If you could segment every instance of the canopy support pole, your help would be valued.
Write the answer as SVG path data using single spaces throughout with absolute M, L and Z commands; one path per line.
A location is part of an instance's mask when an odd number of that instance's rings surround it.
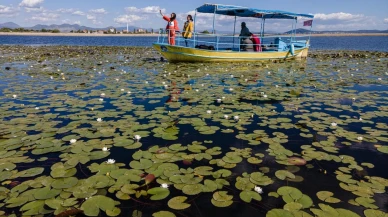
M 310 27 L 309 37 L 308 41 L 310 42 L 310 40 L 312 32 L 313 20 Z
M 215 32 L 215 20 L 217 8 L 217 6 L 214 11 L 213 20 L 213 29 L 212 33 L 214 36 Z
M 235 45 L 235 36 L 236 22 L 236 17 L 235 15 L 234 26 L 233 39 L 233 48 L 231 49 L 234 49 Z
M 265 18 L 263 18 L 263 25 L 262 38 L 264 38 L 265 30 Z
M 295 17 L 295 23 L 294 34 L 293 41 L 295 41 L 296 35 L 297 28 L 296 30 L 297 26 L 297 17 Z
M 193 39 L 194 37 L 193 45 L 194 49 L 196 45 L 196 20 L 197 10 L 195 10 L 194 21 L 194 30 L 193 28 L 194 35 Z

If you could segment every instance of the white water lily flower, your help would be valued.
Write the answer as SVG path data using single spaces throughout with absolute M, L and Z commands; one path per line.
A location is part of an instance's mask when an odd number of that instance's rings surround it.
M 337 123 L 333 122 L 332 121 L 331 126 L 335 127 L 336 125 L 337 127 Z
M 265 98 L 269 97 L 268 96 L 264 94 L 263 97 Z
M 197 72 L 200 72 L 200 69 L 197 69 Z
M 233 88 L 229 88 L 229 91 L 233 91 L 234 89 Z
M 166 82 L 162 82 L 163 85 L 167 83 Z
M 263 95 L 266 93 L 262 92 L 259 94 Z
M 194 90 L 197 92 L 199 92 L 199 89 Z
M 359 120 L 360 121 L 364 120 L 360 117 Z
M 239 120 L 239 116 L 234 116 L 234 120 L 237 121 Z
M 119 79 L 117 78 L 114 80 L 119 81 Z
M 126 92 L 129 94 L 131 94 L 131 91 Z
M 53 76 L 50 76 L 50 79 L 53 79 Z
M 355 99 L 357 98 L 352 98 L 353 101 L 357 100 Z
M 229 76 L 232 78 L 234 78 L 234 76 L 232 75 Z
M 378 78 L 379 81 L 383 80 L 381 79 L 383 78 Z
M 263 193 L 263 189 L 261 187 L 257 186 L 255 186 L 254 191 L 255 191 L 260 194 L 262 194 Z
M 70 142 L 72 144 L 76 143 L 78 141 L 75 139 L 71 139 Z
M 206 75 L 207 76 L 209 76 L 208 72 Z
M 39 107 L 35 107 L 35 110 L 39 110 L 40 108 Z
M 217 102 L 220 103 L 221 103 L 221 99 L 217 99 Z
M 167 189 L 169 187 L 168 184 L 164 183 L 160 185 L 162 186 L 160 187 Z
M 362 141 L 363 139 L 364 138 L 360 136 L 356 138 L 358 139 L 356 140 Z
M 115 162 L 115 160 L 113 159 L 107 159 L 109 160 L 105 162 L 108 164 L 114 164 Z
M 13 98 L 17 98 L 17 95 L 14 94 L 13 96 L 12 94 Z
M 105 99 L 101 98 L 98 100 L 102 102 L 102 101 Z
M 136 135 L 134 136 L 135 140 L 139 141 L 141 138 L 141 136 L 140 135 Z
M 245 79 L 245 82 L 249 81 L 247 80 L 249 79 Z
M 268 75 L 272 74 L 270 73 L 272 72 L 268 72 Z
M 230 117 L 228 115 L 224 115 L 224 118 L 227 119 Z
M 146 84 L 148 84 L 148 81 L 145 81 Z
M 167 83 L 165 86 L 164 84 L 164 88 L 167 89 L 168 87 Z
M 210 110 L 205 111 L 208 113 L 206 114 L 211 114 L 213 112 Z
M 276 85 L 274 86 L 277 88 L 280 86 Z
M 100 96 L 103 97 L 105 96 L 105 93 L 101 93 Z
M 104 147 L 103 146 L 102 151 L 107 152 L 105 151 L 109 151 L 110 150 L 106 147 Z
M 121 89 L 122 93 L 124 90 L 125 89 Z
M 102 118 L 97 118 L 97 122 L 102 122 Z

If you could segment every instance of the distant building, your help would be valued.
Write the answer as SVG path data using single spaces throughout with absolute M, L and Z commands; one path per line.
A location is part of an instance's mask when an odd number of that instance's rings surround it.
M 146 31 L 144 29 L 140 28 L 136 30 L 136 33 L 145 33 Z
M 104 34 L 104 31 L 103 30 L 99 30 L 98 29 L 97 34 Z
M 109 33 L 116 33 L 116 29 L 114 28 L 110 28 L 109 31 Z

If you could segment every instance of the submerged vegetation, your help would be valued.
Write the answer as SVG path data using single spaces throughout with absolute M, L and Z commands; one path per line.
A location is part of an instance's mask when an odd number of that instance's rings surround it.
M 333 216 L 350 217 L 355 216 L 380 217 L 387 216 L 388 159 L 388 54 L 376 52 L 341 52 L 317 51 L 306 61 L 280 62 L 189 64 L 170 64 L 160 60 L 159 55 L 150 48 L 100 47 L 46 47 L 0 46 L 0 215 L 11 216 L 146 216 L 163 217 L 186 216 L 253 216 L 284 217 Z

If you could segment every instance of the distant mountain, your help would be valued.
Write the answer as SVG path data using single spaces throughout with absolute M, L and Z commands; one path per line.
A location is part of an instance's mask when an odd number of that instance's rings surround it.
M 334 33 L 388 33 L 388 30 L 355 30 L 345 31 L 339 30 L 337 31 L 311 31 L 312 34 L 322 34 L 329 33 L 327 34 Z M 296 28 L 296 33 L 299 34 L 309 34 L 310 32 L 310 30 L 301 28 L 297 29 Z M 291 30 L 283 33 L 286 34 L 290 34 L 294 32 Z
M 67 32 L 81 30 L 90 30 L 94 31 L 101 30 L 107 30 L 111 28 L 114 28 L 119 31 L 125 30 L 128 28 L 126 27 L 116 27 L 110 26 L 101 28 L 89 27 L 85 26 L 81 26 L 77 24 L 65 24 L 55 25 L 57 24 L 49 25 L 39 25 L 41 24 L 31 27 L 27 27 L 25 28 L 34 30 L 49 29 L 57 29 L 61 31 L 62 32 Z M 135 29 L 139 29 L 139 27 L 133 26 L 128 26 L 129 31 L 133 31 Z M 150 31 L 152 29 L 146 29 Z
M 16 28 L 20 28 L 21 27 L 17 24 L 12 22 L 8 22 L 0 24 L 0 28 L 12 28 L 12 29 Z
M 57 29 L 61 31 L 62 32 L 67 32 L 81 30 L 94 30 L 92 31 L 101 30 L 107 30 L 111 28 L 115 28 L 120 31 L 125 29 L 126 31 L 127 27 L 115 27 L 111 26 L 100 28 L 91 27 L 83 26 L 76 24 L 62 24 L 58 25 L 56 24 L 48 25 L 44 25 L 40 24 L 30 27 L 22 27 L 15 23 L 11 22 L 6 22 L 8 23 L 4 23 L 0 24 L 0 28 L 12 28 L 10 29 L 18 28 L 22 28 L 34 30 L 51 29 L 49 30 Z M 139 29 L 139 27 L 133 26 L 129 26 L 129 31 L 133 31 L 135 29 Z M 146 29 L 150 31 L 152 29 Z

